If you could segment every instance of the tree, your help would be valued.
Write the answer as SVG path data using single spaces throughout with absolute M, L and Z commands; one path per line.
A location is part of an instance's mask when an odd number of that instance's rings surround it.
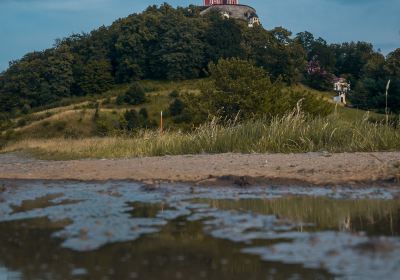
M 236 118 L 243 119 L 266 116 L 282 115 L 294 109 L 299 101 L 303 100 L 309 113 L 316 114 L 326 115 L 329 111 L 328 107 L 333 107 L 323 100 L 306 93 L 293 91 L 289 90 L 285 90 L 280 81 L 272 82 L 266 72 L 261 68 L 255 66 L 245 60 L 235 59 L 220 59 L 217 64 L 210 64 L 209 69 L 211 76 L 211 84 L 204 87 L 200 98 L 201 107 L 206 108 L 210 114 L 221 116 L 227 119 L 232 119 Z
M 224 58 L 243 57 L 243 53 L 242 44 L 243 41 L 242 36 L 243 35 L 242 28 L 238 22 L 232 19 L 223 19 L 219 12 L 210 13 L 208 17 L 209 21 L 208 27 L 205 33 L 206 51 L 206 57 L 207 62 L 216 62 L 219 58 Z
M 392 111 L 396 112 L 400 112 L 400 48 L 399 48 L 387 55 L 387 59 L 384 68 L 388 74 L 388 76 L 391 80 L 392 81 L 391 86 L 389 92 L 389 106 Z
M 340 45 L 331 45 L 332 48 L 335 53 L 336 59 L 336 76 L 347 74 L 352 82 L 354 82 L 362 77 L 362 70 L 365 65 L 368 61 L 374 54 L 374 52 L 372 44 L 364 42 L 351 42 L 349 43 L 344 43 Z
M 111 72 L 112 68 L 110 62 L 104 59 L 102 60 L 91 60 L 86 63 L 87 64 L 81 65 L 78 64 L 79 69 L 76 69 L 76 74 L 79 73 L 76 77 L 74 88 L 75 89 L 74 94 L 79 95 L 96 94 L 101 93 L 111 88 L 114 83 L 114 79 Z
M 184 110 L 185 106 L 184 102 L 180 99 L 179 98 L 175 98 L 170 104 L 168 110 L 171 116 L 177 116 L 181 114 L 182 114 L 183 110 Z
M 124 95 L 123 99 L 125 103 L 132 105 L 138 105 L 142 104 L 146 102 L 145 92 L 143 88 L 139 83 L 136 82 L 132 84 Z
M 324 69 L 329 72 L 333 72 L 335 68 L 336 63 L 336 59 L 334 51 L 328 43 L 324 39 L 320 37 L 316 39 L 314 37 L 310 32 L 304 31 L 296 35 L 295 40 L 301 44 L 306 52 L 307 58 L 309 62 L 313 60 L 319 62 L 320 66 Z
M 333 74 L 329 73 L 329 72 L 322 68 L 319 61 L 314 59 L 308 62 L 307 72 L 305 74 L 305 83 L 312 88 L 319 90 L 329 90 L 331 89 L 333 84 L 334 78 Z
M 126 127 L 125 127 L 128 131 L 132 131 L 142 126 L 141 125 L 140 119 L 136 111 L 137 110 L 127 110 L 124 114 L 124 118 L 126 122 Z
M 281 27 L 276 28 L 271 31 L 266 31 L 261 26 L 249 29 L 247 29 L 245 33 L 245 42 L 248 59 L 255 61 L 256 65 L 264 68 L 270 75 L 271 79 L 276 80 L 280 79 L 289 84 L 299 82 L 306 65 L 306 57 L 305 50 L 299 42 L 291 39 L 291 32 Z
M 151 74 L 154 78 L 161 78 L 171 80 L 178 80 L 199 77 L 202 73 L 207 64 L 205 57 L 205 45 L 202 41 L 204 34 L 204 28 L 199 20 L 185 17 L 179 10 L 173 13 L 171 11 L 168 16 L 161 18 L 159 26 L 157 43 L 153 45 L 153 49 L 149 57 L 149 62 Z

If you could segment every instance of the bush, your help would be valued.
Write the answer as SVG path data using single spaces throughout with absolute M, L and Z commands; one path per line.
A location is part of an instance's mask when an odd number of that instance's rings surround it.
M 24 114 L 28 114 L 30 112 L 31 108 L 28 104 L 24 104 L 21 110 L 21 113 Z
M 178 98 L 179 96 L 179 92 L 176 90 L 172 91 L 169 95 L 169 97 L 174 98 Z
M 136 111 L 137 110 L 127 110 L 124 114 L 124 118 L 126 122 L 126 126 L 125 129 L 128 129 L 126 130 L 131 131 L 135 129 L 140 127 L 140 122 L 139 117 Z
M 43 126 L 41 127 L 49 127 L 50 126 L 50 122 L 48 121 L 43 121 L 41 125 Z
M 133 131 L 137 130 L 141 128 L 152 128 L 157 126 L 157 125 L 153 120 L 149 120 L 148 118 L 148 114 L 147 110 L 148 109 L 142 108 L 139 112 L 138 114 L 137 111 L 133 109 L 131 110 L 127 110 L 124 114 L 123 118 L 120 122 L 120 128 L 129 131 Z
M 97 119 L 95 123 L 95 125 L 94 134 L 98 136 L 107 136 L 112 130 L 112 129 L 108 123 L 106 119 Z
M 107 105 L 111 104 L 111 99 L 112 98 L 108 97 L 102 102 L 102 105 Z
M 123 93 L 122 95 L 118 95 L 115 102 L 117 106 L 118 105 L 123 105 L 125 101 L 125 96 Z
M 17 127 L 22 127 L 26 125 L 27 124 L 27 120 L 24 118 L 20 118 L 17 122 Z
M 58 120 L 60 121 L 55 121 L 53 124 L 54 129 L 57 131 L 62 131 L 66 128 L 67 124 L 66 121 Z
M 141 108 L 139 112 L 139 115 L 145 120 L 149 119 L 148 118 L 148 112 L 146 108 Z
M 217 64 L 210 63 L 209 70 L 211 75 L 210 84 L 203 85 L 200 97 L 191 96 L 191 102 L 186 102 L 192 115 L 207 112 L 215 116 L 219 116 L 226 120 L 260 118 L 265 116 L 272 117 L 279 115 L 283 115 L 297 108 L 299 102 L 303 104 L 302 109 L 306 113 L 310 113 L 313 115 L 326 115 L 333 110 L 333 106 L 328 102 L 311 94 L 286 89 L 280 81 L 272 82 L 267 73 L 261 68 L 254 66 L 248 61 L 237 59 L 220 59 Z
M 308 64 L 307 71 L 304 82 L 309 86 L 314 89 L 319 90 L 331 90 L 333 85 L 334 77 L 334 75 L 325 70 L 320 66 L 320 62 L 316 60 L 311 60 Z
M 100 108 L 99 103 L 96 102 L 94 115 L 93 116 L 93 121 L 95 121 L 99 119 L 100 115 Z
M 142 104 L 146 102 L 145 92 L 144 90 L 139 83 L 136 82 L 132 84 L 125 94 L 123 98 L 124 103 L 132 105 L 138 105 Z
M 172 116 L 176 116 L 181 115 L 185 107 L 185 106 L 184 102 L 180 99 L 179 98 L 175 98 L 174 101 L 171 102 L 168 110 L 170 115 Z
M 81 132 L 73 129 L 66 129 L 64 133 L 64 138 L 67 139 L 79 139 L 81 136 Z

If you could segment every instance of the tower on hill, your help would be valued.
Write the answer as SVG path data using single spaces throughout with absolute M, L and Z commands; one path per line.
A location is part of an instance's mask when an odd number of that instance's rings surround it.
M 203 4 L 206 8 L 199 14 L 205 15 L 213 11 L 219 11 L 222 17 L 227 19 L 232 18 L 247 21 L 249 27 L 253 27 L 253 26 L 261 24 L 260 20 L 255 9 L 249 6 L 245 5 L 240 5 L 238 0 L 203 0 Z
M 239 1 L 237 0 L 203 0 L 204 6 L 219 5 L 238 5 L 239 3 Z

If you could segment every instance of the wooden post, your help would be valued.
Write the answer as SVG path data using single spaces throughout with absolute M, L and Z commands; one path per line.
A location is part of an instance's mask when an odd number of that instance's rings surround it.
M 163 111 L 161 111 L 160 118 L 160 133 L 163 133 Z
M 386 87 L 386 105 L 385 109 L 386 119 L 386 125 L 388 125 L 389 119 L 388 103 L 388 93 L 390 86 L 391 80 L 389 80 Z

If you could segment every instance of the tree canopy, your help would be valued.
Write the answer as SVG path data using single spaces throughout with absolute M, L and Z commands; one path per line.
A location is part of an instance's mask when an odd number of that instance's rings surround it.
M 307 114 L 325 116 L 332 112 L 333 105 L 326 101 L 310 93 L 303 91 L 296 91 L 285 88 L 280 80 L 272 81 L 268 73 L 262 68 L 256 66 L 245 60 L 231 58 L 229 59 L 221 59 L 216 63 L 211 63 L 209 67 L 210 75 L 210 82 L 204 85 L 200 95 L 190 97 L 186 105 L 187 109 L 183 110 L 182 114 L 186 114 L 185 110 L 189 110 L 190 114 L 198 118 L 200 113 L 204 118 L 208 115 L 221 117 L 228 120 L 239 119 L 238 120 L 265 117 L 273 117 L 278 115 L 282 115 L 300 107 Z M 190 103 L 197 104 L 192 107 Z M 196 100 L 192 103 L 191 100 Z
M 364 42 L 354 42 L 339 44 L 329 44 L 321 38 L 315 39 L 311 33 L 305 32 L 293 36 L 291 32 L 281 27 L 266 31 L 261 25 L 250 29 L 245 21 L 223 18 L 216 12 L 204 17 L 200 16 L 201 7 L 175 8 L 167 4 L 159 6 L 151 6 L 139 14 L 134 14 L 116 21 L 110 27 L 103 26 L 87 34 L 76 34 L 56 41 L 53 48 L 39 52 L 28 53 L 19 60 L 11 62 L 9 68 L 0 75 L 0 112 L 5 113 L 19 112 L 24 108 L 33 108 L 43 106 L 67 97 L 102 93 L 116 84 L 130 82 L 142 79 L 158 79 L 179 80 L 209 76 L 208 65 L 222 59 L 235 58 L 251 61 L 268 72 L 271 82 L 280 81 L 290 84 L 303 82 L 317 89 L 328 89 L 333 75 L 347 77 L 351 82 L 354 89 L 349 99 L 359 108 L 382 109 L 385 85 L 389 77 L 393 82 L 390 91 L 390 110 L 399 112 L 400 96 L 399 50 L 392 53 L 386 58 L 378 52 L 374 51 L 372 45 Z M 310 63 L 318 63 L 320 71 L 310 74 L 307 70 Z

